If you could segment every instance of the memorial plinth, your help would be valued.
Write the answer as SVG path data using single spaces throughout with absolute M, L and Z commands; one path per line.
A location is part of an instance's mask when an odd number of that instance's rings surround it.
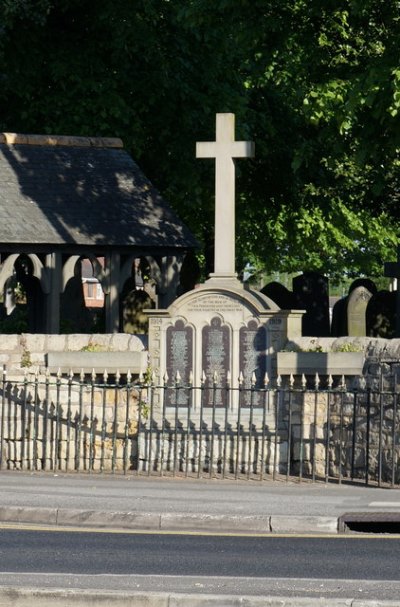
M 302 311 L 281 310 L 268 298 L 259 292 L 245 289 L 239 282 L 237 288 L 218 286 L 217 281 L 208 281 L 204 285 L 181 296 L 167 310 L 149 310 L 149 342 L 150 364 L 161 380 L 166 370 L 172 381 L 178 371 L 183 383 L 187 382 L 192 372 L 194 385 L 200 386 L 204 372 L 207 382 L 212 382 L 217 376 L 219 385 L 225 385 L 229 372 L 232 388 L 237 387 L 241 373 L 246 385 L 256 378 L 257 386 L 262 387 L 266 373 L 271 374 L 271 357 L 289 338 L 301 335 L 301 325 Z

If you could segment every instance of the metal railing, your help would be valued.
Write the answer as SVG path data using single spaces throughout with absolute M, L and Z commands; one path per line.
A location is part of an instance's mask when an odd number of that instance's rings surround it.
M 1 379 L 0 444 L 0 469 L 50 470 L 130 473 L 144 475 L 173 475 L 211 478 L 313 480 L 334 481 L 354 480 L 367 483 L 396 485 L 400 484 L 398 386 L 396 376 L 366 385 L 363 381 L 350 385 L 342 378 L 328 379 L 324 386 L 317 377 L 311 382 L 278 379 L 273 385 L 267 381 L 261 389 L 251 380 L 247 385 L 242 379 L 235 389 L 229 384 L 220 386 L 216 377 L 197 386 L 182 383 L 179 377 L 174 382 L 132 381 L 131 377 L 86 376 L 50 377 L 27 374 L 23 380 L 9 379 L 4 369 Z

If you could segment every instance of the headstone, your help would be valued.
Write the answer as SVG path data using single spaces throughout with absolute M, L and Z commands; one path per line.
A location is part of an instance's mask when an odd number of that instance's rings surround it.
M 325 337 L 330 336 L 329 297 L 329 286 L 328 279 L 324 276 L 315 272 L 305 272 L 301 275 L 293 278 L 293 291 L 296 297 L 298 309 L 307 310 L 303 317 L 302 328 L 302 332 L 303 336 Z
M 349 296 L 347 306 L 347 314 L 348 336 L 353 336 L 364 337 L 367 335 L 366 328 L 366 311 L 368 303 L 372 296 L 371 292 L 363 286 L 359 286 L 352 291 Z
M 397 296 L 396 292 L 390 292 L 386 290 L 382 290 L 372 296 L 368 303 L 366 313 L 366 328 L 367 336 L 374 337 L 380 337 L 388 339 L 395 337 L 396 329 L 396 304 Z
M 344 297 L 336 302 L 333 308 L 331 327 L 331 337 L 338 337 L 350 335 L 348 327 L 348 306 L 349 298 L 354 290 L 358 288 L 363 287 L 371 298 L 377 291 L 377 288 L 375 284 L 371 279 L 365 278 L 358 278 L 351 283 L 348 294 Z
M 181 267 L 180 276 L 180 282 L 178 290 L 178 294 L 181 295 L 195 288 L 195 285 L 199 282 L 200 276 L 200 267 L 194 251 L 190 250 L 186 255 Z
M 348 295 L 340 299 L 334 304 L 332 312 L 331 331 L 331 336 L 335 337 L 348 336 L 347 319 L 347 313 Z
M 269 283 L 261 289 L 261 293 L 262 293 L 272 300 L 281 309 L 289 310 L 297 308 L 298 304 L 297 300 L 293 292 L 288 289 L 283 285 L 278 282 L 274 281 Z
M 400 272 L 400 247 L 398 247 L 397 254 L 397 262 L 386 262 L 384 265 L 384 275 L 391 278 L 396 279 L 396 321 L 394 333 L 393 337 L 400 337 L 400 290 L 399 286 Z

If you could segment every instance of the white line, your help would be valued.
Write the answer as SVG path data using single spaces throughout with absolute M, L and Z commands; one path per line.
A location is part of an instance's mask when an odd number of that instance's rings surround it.
M 369 507 L 388 508 L 396 508 L 400 509 L 400 502 L 372 502 L 368 504 Z

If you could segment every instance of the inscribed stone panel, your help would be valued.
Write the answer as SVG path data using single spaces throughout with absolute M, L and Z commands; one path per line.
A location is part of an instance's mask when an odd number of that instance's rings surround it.
M 215 317 L 211 320 L 210 325 L 203 326 L 202 335 L 202 365 L 206 378 L 206 395 L 205 404 L 211 406 L 214 402 L 218 406 L 226 406 L 227 402 L 227 392 L 223 387 L 213 391 L 213 378 L 216 371 L 218 378 L 218 386 L 225 386 L 227 379 L 227 373 L 229 369 L 230 353 L 231 349 L 230 342 L 230 331 L 229 327 L 222 325 L 221 318 Z
M 177 320 L 173 326 L 168 327 L 166 334 L 166 368 L 170 380 L 174 382 L 178 371 L 180 375 L 182 385 L 188 385 L 190 373 L 193 369 L 193 330 L 191 326 L 185 325 L 182 320 Z M 175 390 L 168 390 L 166 396 L 166 402 L 167 406 L 177 405 L 180 406 L 187 406 L 190 401 L 190 390 L 182 388 Z
M 240 328 L 240 340 L 239 353 L 240 369 L 244 378 L 244 390 L 241 403 L 246 406 L 250 406 L 252 402 L 253 406 L 262 405 L 262 395 L 253 393 L 253 402 L 250 390 L 252 377 L 254 372 L 256 381 L 254 387 L 258 389 L 262 388 L 266 369 L 266 357 L 265 353 L 266 347 L 266 331 L 264 327 L 259 327 L 255 320 L 250 320 L 245 327 Z

